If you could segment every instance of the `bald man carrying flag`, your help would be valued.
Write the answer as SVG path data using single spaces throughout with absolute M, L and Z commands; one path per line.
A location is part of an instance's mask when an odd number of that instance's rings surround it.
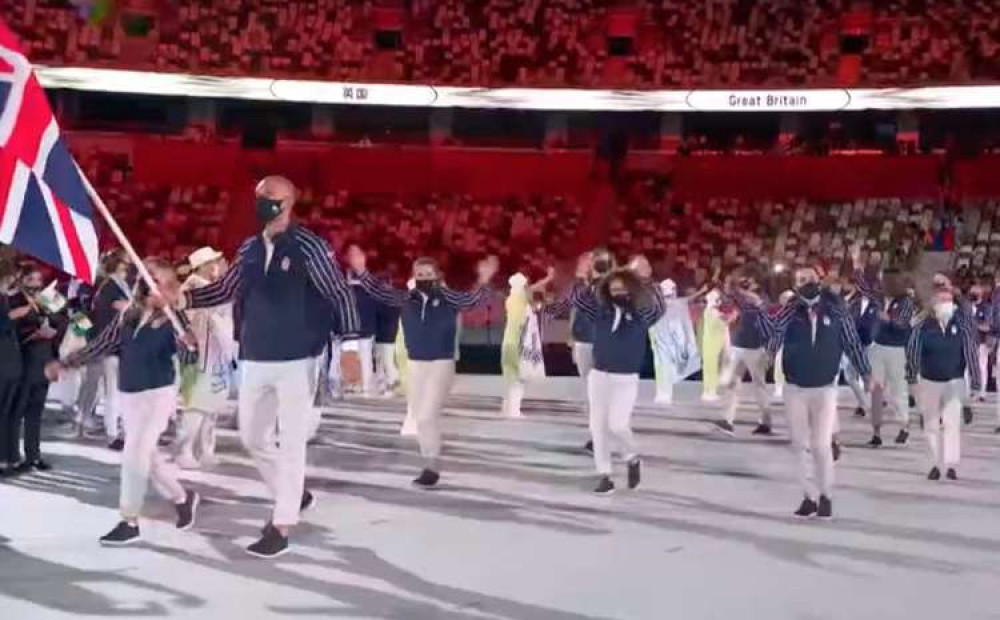
M 343 333 L 354 333 L 360 322 L 349 284 L 334 259 L 332 250 L 322 238 L 291 221 L 297 190 L 286 177 L 268 176 L 257 185 L 255 207 L 262 231 L 243 243 L 229 272 L 218 282 L 186 292 L 175 304 L 179 309 L 212 307 L 232 301 L 239 309 L 240 322 L 238 326 L 242 379 L 239 401 L 239 432 L 275 502 L 273 514 L 258 540 L 247 548 L 248 553 L 260 557 L 275 557 L 287 551 L 289 529 L 298 523 L 300 513 L 314 504 L 313 495 L 303 487 L 313 394 L 311 387 L 314 359 L 320 354 L 328 338 L 329 315 L 341 317 Z M 276 422 L 279 434 L 275 445 L 274 429 Z

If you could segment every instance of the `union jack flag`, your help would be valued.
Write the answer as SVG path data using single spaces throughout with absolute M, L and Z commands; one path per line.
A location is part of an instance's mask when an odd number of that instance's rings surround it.
M 19 49 L 16 38 L 0 19 L 0 243 L 9 245 L 79 279 L 90 282 L 94 279 L 99 254 L 97 233 L 93 222 L 94 208 L 87 191 L 87 183 L 68 150 L 43 89 L 33 74 L 31 64 Z

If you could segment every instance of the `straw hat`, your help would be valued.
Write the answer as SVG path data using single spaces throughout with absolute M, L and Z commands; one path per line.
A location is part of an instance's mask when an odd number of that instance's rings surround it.
M 211 247 L 202 247 L 191 254 L 188 259 L 188 262 L 192 270 L 196 270 L 205 265 L 214 261 L 221 259 L 224 255 Z

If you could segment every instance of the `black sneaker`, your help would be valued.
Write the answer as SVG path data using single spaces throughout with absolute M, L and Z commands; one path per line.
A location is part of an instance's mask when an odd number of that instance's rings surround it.
M 138 525 L 132 525 L 125 521 L 121 521 L 107 534 L 100 538 L 100 544 L 106 546 L 126 546 L 137 542 L 141 540 L 140 531 Z
M 856 418 L 857 417 L 862 418 L 866 416 L 866 412 L 864 408 L 860 407 L 856 407 L 854 414 Z
M 883 441 L 879 435 L 873 435 L 872 439 L 866 444 L 870 447 L 875 448 L 883 446 Z
M 946 478 L 949 480 L 953 481 L 957 481 L 958 479 L 956 470 L 953 468 L 948 468 L 947 472 L 946 473 Z
M 832 455 L 835 462 L 839 461 L 841 457 L 841 446 L 838 441 L 834 440 L 831 444 Z
M 715 430 L 724 434 L 728 436 L 735 436 L 735 429 L 732 424 L 725 420 L 719 420 L 714 423 Z
M 804 498 L 798 509 L 793 513 L 795 517 L 804 518 L 808 518 L 813 516 L 817 512 L 818 508 L 817 504 L 812 499 L 808 498 Z
M 40 472 L 50 471 L 53 467 L 48 463 L 40 458 L 36 460 L 23 462 L 16 466 L 15 471 L 18 473 L 27 473 L 31 471 L 42 471 Z
M 895 443 L 898 445 L 906 445 L 908 441 L 909 437 L 909 433 L 907 429 L 901 428 L 899 432 L 895 439 Z
M 930 471 L 927 476 L 927 479 L 933 481 L 938 481 L 941 477 L 941 473 L 939 468 L 935 466 Z
M 639 486 L 641 479 L 641 460 L 638 456 L 628 462 L 628 489 L 635 489 Z
M 964 406 L 962 410 L 964 424 L 968 425 L 972 424 L 974 420 L 974 416 L 972 408 L 968 406 Z
M 108 448 L 113 451 L 119 452 L 123 451 L 124 447 L 124 439 L 119 437 L 113 440 L 108 444 Z
M 438 484 L 440 476 L 437 472 L 425 468 L 417 478 L 412 481 L 413 485 L 423 488 L 432 488 Z
M 615 486 L 609 476 L 602 476 L 594 490 L 594 494 L 605 495 L 613 494 L 615 490 Z
M 177 516 L 176 529 L 183 531 L 191 529 L 194 524 L 200 502 L 200 495 L 193 491 L 188 490 L 184 501 L 175 505 Z
M 753 435 L 762 435 L 769 436 L 773 434 L 772 429 L 770 425 L 764 423 L 760 423 L 752 432 Z
M 997 426 L 994 431 L 995 434 L 1000 434 L 1000 426 Z
M 916 407 L 916 400 L 914 396 L 910 395 L 908 398 L 908 403 L 910 408 L 912 409 Z
M 304 513 L 310 510 L 315 507 L 316 503 L 315 497 L 309 490 L 305 489 L 302 496 L 300 503 L 300 513 Z
M 274 558 L 286 553 L 289 549 L 289 544 L 288 537 L 284 535 L 274 526 L 269 524 L 264 530 L 260 539 L 246 548 L 247 553 L 256 557 L 265 558 Z
M 594 445 L 592 440 L 587 442 L 584 446 L 584 451 L 592 455 L 594 452 Z
M 833 518 L 832 503 L 830 499 L 825 496 L 821 496 L 818 505 L 817 514 L 817 518 L 829 520 Z

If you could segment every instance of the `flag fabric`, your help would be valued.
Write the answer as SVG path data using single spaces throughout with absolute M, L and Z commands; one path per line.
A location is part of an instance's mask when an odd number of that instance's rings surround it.
M 43 89 L 33 74 L 31 64 L 20 50 L 16 38 L 0 19 L 0 242 L 86 282 L 93 282 L 99 256 L 97 232 L 94 223 L 94 207 L 86 188 L 86 184 L 66 145 Z

